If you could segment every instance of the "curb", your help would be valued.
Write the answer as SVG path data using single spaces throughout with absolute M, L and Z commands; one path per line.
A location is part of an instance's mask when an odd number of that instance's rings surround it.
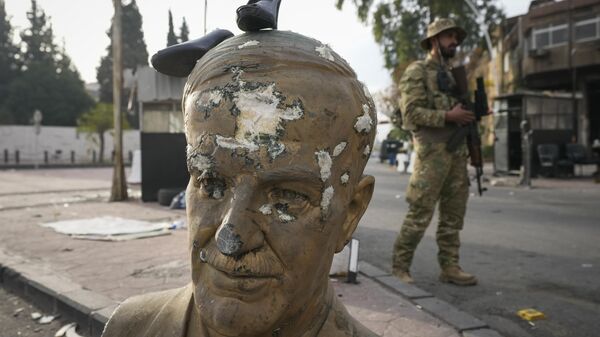
M 63 318 L 77 322 L 82 332 L 92 337 L 100 337 L 103 331 L 104 326 L 119 303 L 101 294 L 88 290 L 66 278 L 56 275 L 46 267 L 32 262 L 20 257 L 7 255 L 0 251 L 0 284 L 14 293 L 34 303 L 44 311 L 55 314 L 60 313 Z M 381 286 L 406 298 L 419 308 L 440 319 L 454 328 L 464 337 L 503 337 L 499 333 L 489 328 L 486 323 L 456 308 L 450 304 L 436 298 L 431 294 L 413 285 L 403 283 L 392 275 L 364 261 L 359 261 L 359 273 L 373 280 Z
M 36 304 L 40 309 L 53 314 L 59 313 L 66 321 L 73 321 L 79 323 L 79 331 L 91 337 L 98 337 L 102 334 L 105 324 L 119 303 L 103 295 L 88 290 L 66 278 L 54 274 L 42 265 L 36 264 L 19 257 L 6 255 L 0 250 L 0 283 L 6 289 Z
M 496 331 L 490 328 L 486 323 L 471 315 L 458 309 L 449 303 L 438 299 L 434 295 L 411 284 L 407 284 L 385 271 L 364 261 L 359 261 L 359 273 L 366 277 L 371 279 L 382 286 L 407 299 L 417 307 L 443 321 L 458 331 L 464 337 L 504 337 Z

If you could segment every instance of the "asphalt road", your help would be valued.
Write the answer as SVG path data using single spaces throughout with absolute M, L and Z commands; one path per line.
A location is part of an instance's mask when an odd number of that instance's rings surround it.
M 411 271 L 418 286 L 434 294 L 438 297 L 483 320 L 506 337 L 599 337 L 600 331 L 600 185 L 582 185 L 581 180 L 571 186 L 552 187 L 552 181 L 543 188 L 526 189 L 503 187 L 493 187 L 482 197 L 471 195 L 464 229 L 462 233 L 461 262 L 463 269 L 478 276 L 480 285 L 465 288 L 438 283 L 439 269 L 436 258 L 435 230 L 437 226 L 436 215 L 417 251 Z M 368 210 L 360 224 L 357 236 L 361 242 L 360 258 L 385 270 L 390 270 L 393 243 L 406 213 L 405 191 L 409 176 L 398 173 L 386 165 L 371 161 L 366 171 L 376 177 L 375 193 Z M 518 317 L 516 311 L 525 308 L 534 308 L 546 314 L 546 319 L 533 322 L 534 326 Z
M 45 313 L 23 299 L 8 292 L 0 286 L 0 336 L 5 337 L 48 337 L 55 336 L 55 333 L 60 330 L 66 323 L 60 317 L 47 324 L 40 324 L 32 319 L 31 314 L 36 313 L 47 315 L 51 313 Z

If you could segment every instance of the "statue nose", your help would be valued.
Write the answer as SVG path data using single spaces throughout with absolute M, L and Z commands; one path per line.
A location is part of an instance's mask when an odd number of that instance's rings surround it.
M 232 197 L 228 211 L 217 231 L 215 237 L 217 247 L 221 253 L 228 256 L 237 257 L 262 247 L 264 243 L 264 235 L 257 224 L 252 218 L 253 214 L 248 211 L 248 207 L 251 203 L 252 193 L 252 184 L 248 183 L 240 183 L 234 191 L 234 196 Z

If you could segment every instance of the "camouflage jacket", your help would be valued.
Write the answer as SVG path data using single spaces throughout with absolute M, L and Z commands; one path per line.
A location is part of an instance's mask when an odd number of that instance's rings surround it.
M 457 127 L 454 123 L 445 123 L 445 112 L 451 110 L 458 102 L 456 98 L 439 89 L 437 78 L 440 67 L 439 61 L 428 56 L 426 60 L 413 62 L 405 71 L 400 81 L 399 87 L 401 96 L 400 105 L 402 116 L 402 128 L 413 132 L 416 141 L 430 143 L 446 142 Z M 449 80 L 449 92 L 453 91 L 456 84 L 449 69 L 446 66 L 443 70 L 447 72 Z

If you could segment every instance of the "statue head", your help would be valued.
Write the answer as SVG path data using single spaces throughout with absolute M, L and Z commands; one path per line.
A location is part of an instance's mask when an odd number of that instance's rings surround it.
M 317 41 L 291 32 L 268 31 L 242 35 L 226 40 L 199 60 L 189 78 L 184 92 L 183 105 L 190 181 L 187 190 L 187 210 L 195 303 L 206 326 L 222 335 L 233 335 L 241 329 L 249 336 L 297 328 L 308 329 L 328 303 L 329 273 L 334 253 L 341 251 L 352 235 L 371 198 L 375 179 L 363 174 L 374 140 L 376 124 L 375 108 L 370 96 L 347 63 L 327 46 Z

